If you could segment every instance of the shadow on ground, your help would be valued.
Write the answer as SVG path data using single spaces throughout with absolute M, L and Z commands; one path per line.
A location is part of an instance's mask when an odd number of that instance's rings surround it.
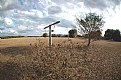
M 3 62 L 5 63 L 0 62 L 0 80 L 21 80 L 22 75 L 21 72 L 21 68 L 19 67 L 20 66 L 16 64 L 11 62 Z
M 32 53 L 31 48 L 30 46 L 20 46 L 18 47 L 11 47 L 1 48 L 0 51 L 1 54 L 8 55 L 15 56 L 19 54 L 25 55 L 30 54 Z

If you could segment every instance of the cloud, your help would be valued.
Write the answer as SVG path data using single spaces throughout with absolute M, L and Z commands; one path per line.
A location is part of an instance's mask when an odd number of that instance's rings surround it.
M 61 8 L 58 6 L 50 6 L 48 9 L 48 13 L 51 14 L 56 14 L 61 12 Z
M 0 0 L 1 4 L 0 2 L 0 11 L 5 10 L 17 9 L 26 10 L 36 9 L 37 11 L 37 9 L 43 11 L 43 12 L 48 10 L 46 9 L 51 6 L 59 5 L 62 6 L 60 5 L 64 5 L 68 3 L 69 3 L 73 5 L 73 4 L 76 5 L 81 2 L 82 2 L 84 3 L 86 7 L 91 8 L 105 9 L 110 7 L 114 7 L 118 5 L 120 5 L 121 0 Z
M 55 3 L 61 5 L 68 4 L 66 3 L 71 3 L 75 5 L 76 5 L 81 2 L 83 2 L 86 7 L 89 8 L 96 8 L 102 10 L 104 10 L 108 8 L 114 8 L 119 5 L 120 5 L 121 1 L 121 0 L 51 0 Z
M 84 3 L 86 7 L 91 8 L 97 8 L 103 10 L 110 8 L 114 8 L 119 5 L 120 5 L 121 1 L 121 0 L 84 0 Z
M 0 0 L 0 11 L 2 11 L 14 9 L 16 8 L 16 9 L 21 7 L 18 5 L 18 1 L 16 0 Z
M 71 1 L 73 0 L 51 0 L 57 4 L 63 4 Z
M 65 20 L 66 19 L 61 19 L 60 21 L 61 23 L 57 25 L 61 27 L 67 27 L 65 28 L 72 27 L 72 25 L 74 25 L 73 21 Z
M 7 36 L 11 35 L 12 36 L 18 34 L 15 32 L 17 31 L 11 28 L 10 30 L 10 28 L 8 29 L 1 30 L 0 36 Z
M 9 18 L 5 18 L 4 20 L 6 27 L 10 28 L 13 27 L 13 21 Z

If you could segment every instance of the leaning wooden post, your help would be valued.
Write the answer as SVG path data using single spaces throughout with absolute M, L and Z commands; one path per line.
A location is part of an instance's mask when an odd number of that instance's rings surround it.
M 48 28 L 49 26 L 49 41 L 48 39 L 49 43 L 49 47 L 51 48 L 52 43 L 52 39 L 51 35 L 53 35 L 51 33 L 52 29 L 51 31 L 51 26 L 56 24 L 60 23 L 60 21 L 56 21 L 58 22 L 53 23 L 48 26 L 47 25 L 44 29 Z

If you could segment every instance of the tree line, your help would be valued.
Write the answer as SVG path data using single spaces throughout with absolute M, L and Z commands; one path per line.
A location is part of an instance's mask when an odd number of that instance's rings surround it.
M 102 33 L 101 30 L 93 31 L 90 32 L 91 39 L 98 40 L 103 38 L 103 39 L 107 40 L 120 41 L 121 41 L 121 33 L 119 29 L 113 30 L 115 29 L 107 29 L 105 32 L 104 37 L 102 37 Z M 69 31 L 69 37 L 73 38 L 76 37 L 77 37 L 77 30 L 75 29 L 73 29 Z M 89 34 L 84 34 L 82 37 L 88 38 Z
M 121 41 L 121 35 L 120 32 L 121 34 L 120 30 L 116 29 L 117 30 L 112 29 L 108 29 L 105 31 L 104 38 L 107 40 L 120 41 Z

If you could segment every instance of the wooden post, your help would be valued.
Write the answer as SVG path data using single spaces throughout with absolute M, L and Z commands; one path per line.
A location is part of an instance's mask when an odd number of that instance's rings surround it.
M 49 28 L 49 47 L 51 47 L 52 43 L 52 39 L 51 34 L 52 36 L 51 31 L 51 25 Z
M 52 43 L 52 39 L 51 35 L 52 37 L 51 31 L 52 33 L 51 26 L 59 23 L 60 23 L 60 21 L 56 21 L 58 22 L 53 23 L 48 26 L 47 25 L 44 29 L 48 28 L 49 26 L 49 41 L 48 39 L 49 43 L 49 47 L 51 48 Z
M 68 32 L 68 42 L 69 40 L 69 30 Z

